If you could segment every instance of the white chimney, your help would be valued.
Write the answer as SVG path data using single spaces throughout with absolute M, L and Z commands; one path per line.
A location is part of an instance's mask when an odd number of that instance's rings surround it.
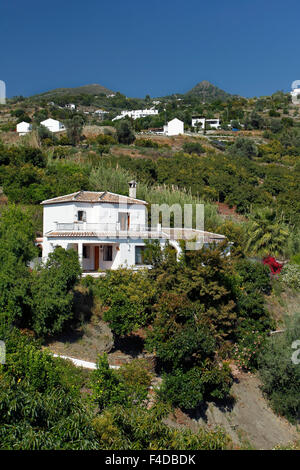
M 128 183 L 129 185 L 129 197 L 134 198 L 135 200 L 136 196 L 136 190 L 137 182 L 134 180 L 133 180 Z

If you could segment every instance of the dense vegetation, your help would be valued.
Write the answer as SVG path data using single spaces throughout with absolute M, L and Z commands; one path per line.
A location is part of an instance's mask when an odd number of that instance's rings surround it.
M 91 378 L 64 360 L 54 358 L 46 351 L 42 351 L 37 343 L 15 329 L 1 328 L 0 334 L 6 343 L 7 355 L 5 365 L 0 365 L 0 425 L 1 449 L 30 450 L 76 449 L 81 450 L 104 449 L 129 449 L 133 450 L 144 449 L 224 449 L 231 445 L 228 438 L 222 431 L 210 432 L 200 431 L 196 434 L 186 430 L 181 431 L 168 427 L 162 420 L 168 415 L 170 410 L 158 403 L 148 409 L 146 401 L 151 375 L 138 364 L 121 368 L 118 372 L 111 371 L 105 357 L 99 359 L 98 368 Z M 92 391 L 90 398 L 79 391 L 82 386 L 90 386 Z
M 207 398 L 222 399 L 229 397 L 232 380 L 230 370 L 225 359 L 234 356 L 233 345 L 242 345 L 256 334 L 265 335 L 274 324 L 264 306 L 263 293 L 270 294 L 270 284 L 268 268 L 245 260 L 234 262 L 222 255 L 222 248 L 217 247 L 213 250 L 187 251 L 181 261 L 177 262 L 172 248 L 168 246 L 161 252 L 159 245 L 153 242 L 149 244 L 145 255 L 154 267 L 151 271 L 132 272 L 128 270 L 110 271 L 105 278 L 97 279 L 85 278 L 84 283 L 90 288 L 93 295 L 104 305 L 104 317 L 116 335 L 129 335 L 141 327 L 146 328 L 146 349 L 156 354 L 164 380 L 160 392 L 160 397 L 175 406 L 185 408 L 194 408 Z
M 232 363 L 247 371 L 259 372 L 265 393 L 275 411 L 294 422 L 299 422 L 299 366 L 291 362 L 291 343 L 300 338 L 297 315 L 284 334 L 269 336 L 270 331 L 283 323 L 265 305 L 272 295 L 300 293 L 300 130 L 297 107 L 291 104 L 289 96 L 279 92 L 269 97 L 246 99 L 229 95 L 204 83 L 186 94 L 159 98 L 158 115 L 135 120 L 110 121 L 123 109 L 136 109 L 153 106 L 151 98 L 131 99 L 119 93 L 109 97 L 107 90 L 56 91 L 52 94 L 26 99 L 17 96 L 4 111 L 1 106 L 0 177 L 0 338 L 6 342 L 8 360 L 0 368 L 0 401 L 1 447 L 7 449 L 223 449 L 231 446 L 223 431 L 194 433 L 169 427 L 165 422 L 175 407 L 190 411 L 206 401 L 222 402 L 231 397 Z M 137 197 L 154 204 L 205 204 L 205 229 L 225 235 L 232 244 L 230 256 L 225 256 L 226 244 L 195 251 L 184 251 L 180 261 L 176 261 L 173 249 L 169 245 L 162 251 L 156 243 L 148 243 L 144 258 L 152 265 L 152 269 L 135 272 L 125 269 L 108 272 L 105 278 L 80 280 L 81 271 L 76 252 L 56 248 L 46 263 L 29 268 L 29 264 L 39 254 L 33 240 L 42 232 L 41 200 L 81 190 L 106 190 L 127 195 L 128 180 L 138 179 Z M 75 290 L 79 285 L 88 291 L 89 296 L 100 309 L 99 317 L 108 323 L 117 341 L 139 333 L 143 339 L 144 350 L 156 357 L 156 370 L 150 370 L 146 362 L 135 361 L 117 371 L 110 369 L 105 355 L 98 359 L 98 367 L 91 375 L 82 373 L 40 348 L 46 339 L 78 325 Z M 150 136 L 151 128 L 157 128 L 173 117 L 182 119 L 190 136 L 169 139 Z M 220 117 L 223 128 L 211 135 L 209 129 L 199 136 L 191 126 L 191 117 L 196 114 L 209 118 Z M 54 135 L 40 125 L 40 121 L 49 117 L 63 120 L 67 133 Z M 269 268 L 260 262 L 268 254 L 286 261 L 280 275 L 271 276 Z M 33 133 L 17 140 L 13 132 L 16 123 L 23 120 L 33 123 Z M 216 202 L 232 209 L 232 217 L 224 217 L 218 213 Z M 160 389 L 150 392 L 154 372 L 162 378 Z M 106 121 L 102 121 L 92 113 L 100 106 L 106 110 Z M 76 112 L 64 107 L 69 103 L 77 104 Z

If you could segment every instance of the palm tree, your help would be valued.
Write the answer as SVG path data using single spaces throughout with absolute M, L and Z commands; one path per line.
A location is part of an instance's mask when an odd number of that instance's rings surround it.
M 255 211 L 250 217 L 250 222 L 248 226 L 247 233 L 248 239 L 246 243 L 246 251 L 250 254 L 265 256 L 272 254 L 274 256 L 279 256 L 283 254 L 289 234 L 288 226 L 283 222 L 282 217 L 278 218 L 276 212 L 270 208 L 263 208 Z

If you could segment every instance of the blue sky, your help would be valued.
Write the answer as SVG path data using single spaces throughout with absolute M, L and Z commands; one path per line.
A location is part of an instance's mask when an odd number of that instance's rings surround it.
M 299 0 L 179 0 L 115 0 L 111 1 L 95 0 L 52 0 L 48 2 L 33 0 L 1 0 L 1 45 L 0 78 L 6 82 L 8 96 L 21 95 L 27 96 L 59 87 L 78 86 L 91 83 L 98 83 L 132 97 L 143 97 L 148 93 L 152 96 L 160 96 L 173 93 L 184 93 L 200 81 L 206 79 L 229 92 L 247 96 L 258 96 L 270 94 L 278 90 L 288 91 L 293 80 L 300 79 L 300 4 Z

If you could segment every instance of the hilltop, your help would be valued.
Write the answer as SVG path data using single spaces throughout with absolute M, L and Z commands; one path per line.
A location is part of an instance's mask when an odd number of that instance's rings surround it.
M 210 102 L 218 100 L 225 101 L 233 97 L 230 93 L 228 93 L 207 81 L 203 80 L 190 90 L 184 94 L 190 96 L 194 96 L 200 98 L 204 102 Z
M 99 84 L 87 84 L 79 87 L 61 88 L 54 89 L 40 94 L 35 95 L 32 97 L 45 97 L 70 95 L 74 96 L 75 95 L 83 95 L 81 94 L 90 95 L 99 95 L 103 94 L 107 95 L 113 93 L 113 91 Z

